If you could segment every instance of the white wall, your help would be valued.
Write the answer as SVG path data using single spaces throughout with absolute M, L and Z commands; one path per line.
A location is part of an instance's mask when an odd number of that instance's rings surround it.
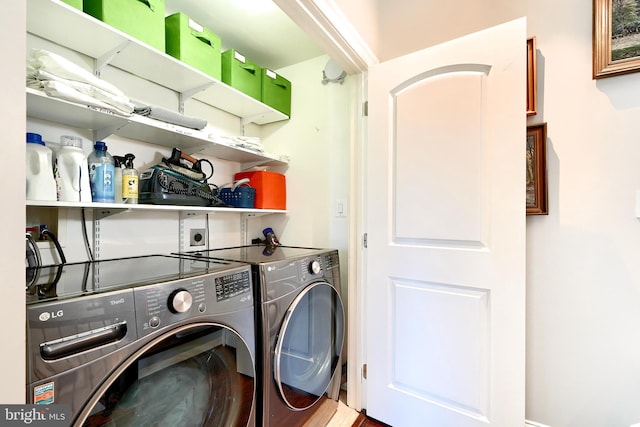
M 0 71 L 2 94 L 0 98 L 0 112 L 2 127 L 2 142 L 0 142 L 0 157 L 4 159 L 5 187 L 2 195 L 4 208 L 0 212 L 0 227 L 3 243 L 0 247 L 0 261 L 3 307 L 0 311 L 0 340 L 4 349 L 0 354 L 0 404 L 16 404 L 25 402 L 25 338 L 24 334 L 25 310 L 23 253 L 24 247 L 24 188 L 23 184 L 25 177 L 24 165 L 25 154 L 23 142 L 25 129 L 24 60 L 24 39 L 15 35 L 25 33 L 25 22 L 26 2 L 9 2 L 3 5 L 3 12 L 0 16 L 0 39 L 12 41 L 3 43 L 3 65 Z
M 380 23 L 385 20 L 380 18 L 381 14 L 377 12 L 379 7 L 385 0 L 335 0 L 335 2 L 359 34 L 369 47 L 375 52 L 379 51 L 381 41 L 380 38 Z M 395 1 L 394 4 L 398 5 L 402 2 Z
M 379 60 L 383 61 L 406 54 L 470 33 L 524 16 L 526 2 L 522 0 L 494 0 L 482 2 L 467 0 L 457 0 L 445 2 L 426 2 L 422 0 L 333 0 L 340 8 L 363 39 L 373 51 Z
M 527 352 L 527 418 L 554 427 L 571 426 L 626 426 L 640 422 L 640 222 L 634 215 L 635 192 L 640 186 L 638 123 L 640 115 L 640 73 L 592 81 L 592 42 L 591 3 L 574 0 L 560 2 L 544 0 L 528 2 L 528 33 L 537 37 L 539 76 L 539 114 L 529 119 L 529 123 L 547 122 L 548 141 L 549 215 L 527 218 L 528 275 Z
M 267 150 L 279 153 L 285 153 L 292 158 L 286 171 L 288 216 L 269 216 L 250 223 L 250 237 L 260 237 L 262 228 L 269 226 L 273 228 L 282 243 L 287 245 L 332 248 L 339 249 L 343 291 L 346 296 L 348 232 L 347 216 L 339 218 L 335 214 L 336 200 L 344 200 L 349 209 L 349 175 L 351 128 L 355 98 L 354 78 L 348 77 L 342 85 L 336 83 L 322 84 L 322 71 L 329 58 L 324 56 L 280 70 L 292 83 L 292 114 L 289 122 L 266 125 L 262 129 L 262 136 Z

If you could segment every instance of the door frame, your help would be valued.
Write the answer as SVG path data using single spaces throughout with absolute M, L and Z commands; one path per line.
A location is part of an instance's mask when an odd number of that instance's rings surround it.
M 279 7 L 304 31 L 339 65 L 356 80 L 357 90 L 357 107 L 353 113 L 353 122 L 357 124 L 350 142 L 350 206 L 348 217 L 349 224 L 348 265 L 347 334 L 347 381 L 348 385 L 347 398 L 347 406 L 361 412 L 365 400 L 363 384 L 362 385 L 365 343 L 364 340 L 364 285 L 366 281 L 366 259 L 364 255 L 363 238 L 366 221 L 366 213 L 363 208 L 364 200 L 366 129 L 367 72 L 370 66 L 379 63 L 378 59 L 353 26 L 346 18 L 334 0 L 274 0 L 275 4 Z
M 367 72 L 369 66 L 379 62 L 373 51 L 369 47 L 352 24 L 348 20 L 337 4 L 335 0 L 274 0 L 275 4 L 286 14 L 328 55 L 350 75 Z

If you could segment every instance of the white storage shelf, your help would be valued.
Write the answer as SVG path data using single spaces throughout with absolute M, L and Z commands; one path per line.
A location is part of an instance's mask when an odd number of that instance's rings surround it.
M 247 149 L 216 143 L 210 139 L 209 135 L 205 132 L 174 125 L 138 115 L 124 116 L 113 113 L 102 111 L 82 105 L 50 97 L 43 92 L 27 88 L 27 115 L 31 117 L 96 131 L 96 140 L 103 139 L 110 134 L 114 134 L 140 141 L 168 147 L 177 147 L 189 154 L 201 153 L 222 159 L 233 161 L 241 163 L 241 168 L 246 169 L 257 165 L 272 166 L 281 166 L 287 164 L 287 160 L 266 154 L 259 154 Z
M 237 208 L 185 206 L 171 205 L 133 204 L 111 203 L 59 202 L 47 201 L 31 201 L 27 200 L 26 206 L 34 207 L 53 208 L 84 208 L 94 210 L 94 219 L 101 219 L 119 213 L 134 211 L 169 211 L 180 212 L 181 215 L 188 216 L 203 215 L 209 213 L 240 213 L 250 217 L 254 217 L 277 213 L 286 213 L 287 210 Z
M 58 0 L 28 0 L 27 5 L 27 28 L 28 32 L 79 52 L 95 59 L 97 69 L 108 64 L 178 92 L 183 100 L 192 96 L 207 104 L 240 117 L 243 123 L 265 124 L 288 119 L 286 115 L 270 107 L 168 55 Z M 243 170 L 257 165 L 282 166 L 288 163 L 288 159 L 265 153 L 261 154 L 242 148 L 214 142 L 206 132 L 177 126 L 138 115 L 126 116 L 51 97 L 40 91 L 26 88 L 27 116 L 94 131 L 98 141 L 112 134 L 167 147 L 177 147 L 189 154 L 201 153 L 222 159 L 240 163 Z M 284 210 L 226 208 L 167 205 L 55 202 L 27 201 L 25 206 L 40 208 L 84 208 L 93 210 L 95 219 L 101 219 L 114 214 L 131 211 L 178 211 L 181 217 L 211 213 L 240 213 L 247 217 L 287 212 Z
M 107 63 L 145 79 L 152 81 L 180 93 L 183 99 L 193 97 L 216 108 L 226 111 L 239 117 L 246 123 L 266 124 L 288 119 L 288 116 L 204 73 L 96 19 L 89 15 L 58 0 L 28 0 L 27 5 L 27 31 L 31 33 L 72 49 L 95 59 L 98 68 Z

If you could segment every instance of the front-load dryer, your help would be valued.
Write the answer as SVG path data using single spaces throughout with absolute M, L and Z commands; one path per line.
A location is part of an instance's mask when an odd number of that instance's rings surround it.
M 198 260 L 159 255 L 40 267 L 27 272 L 31 280 L 27 290 L 27 402 L 31 404 L 64 404 L 70 406 L 71 426 L 138 426 L 149 425 L 236 427 L 255 426 L 256 381 L 255 364 L 254 301 L 250 268 L 245 264 L 224 261 Z
M 339 396 L 341 376 L 341 354 L 345 330 L 343 305 L 339 294 L 340 284 L 339 259 L 337 250 L 280 246 L 276 247 L 255 245 L 194 252 L 189 255 L 245 262 L 252 265 L 256 294 L 258 349 L 258 369 L 259 389 L 262 394 L 258 404 L 259 422 L 264 427 L 288 427 L 301 426 L 313 421 L 314 425 L 325 425 L 336 410 Z

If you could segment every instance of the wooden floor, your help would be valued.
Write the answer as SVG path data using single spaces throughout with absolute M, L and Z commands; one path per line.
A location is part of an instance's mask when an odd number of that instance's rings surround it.
M 361 412 L 356 420 L 353 424 L 352 427 L 391 427 L 386 424 L 382 423 L 370 418 L 366 417 L 366 415 L 362 412 Z
M 359 413 L 357 418 L 353 423 L 351 427 L 393 427 L 386 424 L 377 421 L 373 419 L 366 416 L 366 411 L 363 411 Z M 344 364 L 342 372 L 342 384 L 343 386 L 340 397 L 344 404 L 346 404 L 346 391 L 347 375 L 346 366 Z

